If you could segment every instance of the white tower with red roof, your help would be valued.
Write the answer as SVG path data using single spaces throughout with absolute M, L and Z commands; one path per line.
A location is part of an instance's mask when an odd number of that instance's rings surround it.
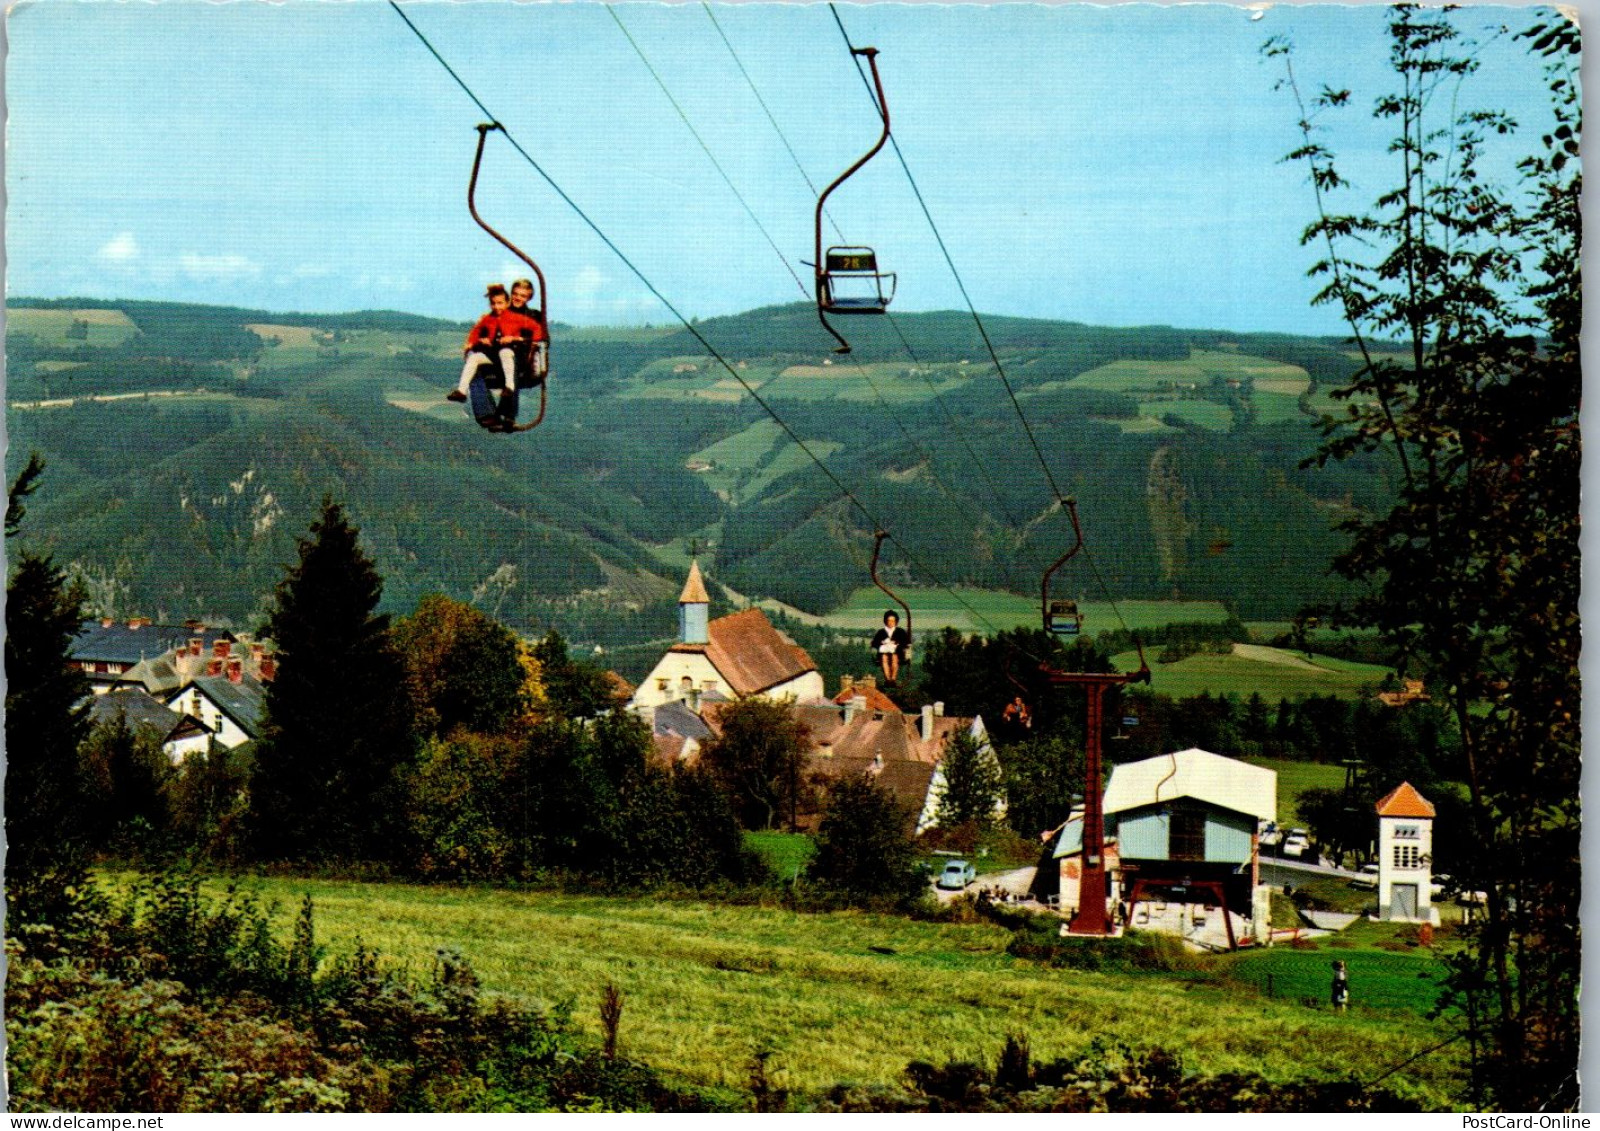
M 1435 807 L 1407 782 L 1403 782 L 1376 803 L 1379 827 L 1378 848 L 1378 915 L 1379 919 L 1438 923 L 1438 914 L 1431 904 L 1432 830 Z

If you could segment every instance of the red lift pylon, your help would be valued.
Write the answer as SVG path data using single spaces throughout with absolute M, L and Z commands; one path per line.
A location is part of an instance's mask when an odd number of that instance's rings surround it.
M 1070 934 L 1105 937 L 1112 932 L 1107 910 L 1107 884 L 1102 789 L 1103 738 L 1106 692 L 1134 682 L 1149 683 L 1151 674 L 1138 641 L 1140 669 L 1131 673 L 1080 673 L 1059 671 L 1044 663 L 1040 670 L 1052 685 L 1082 686 L 1086 693 L 1086 761 L 1084 795 L 1083 867 L 1079 885 L 1078 909 L 1068 926 Z M 1052 631 L 1052 612 L 1049 591 L 1050 576 L 1083 548 L 1083 540 L 1074 498 L 1064 500 L 1075 534 L 1075 545 L 1046 571 L 1042 584 L 1042 614 L 1046 632 Z M 1075 630 L 1083 619 L 1074 605 Z

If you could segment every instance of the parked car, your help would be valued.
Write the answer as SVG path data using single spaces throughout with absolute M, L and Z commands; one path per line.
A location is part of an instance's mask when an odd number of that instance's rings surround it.
M 1291 829 L 1284 839 L 1282 847 L 1283 855 L 1296 858 L 1302 857 L 1310 847 L 1310 841 L 1308 833 L 1302 829 Z
M 1458 886 L 1452 875 L 1440 873 L 1432 876 L 1430 882 L 1430 895 L 1434 902 L 1454 894 L 1458 890 Z
M 963 890 L 973 882 L 976 876 L 974 865 L 964 860 L 953 860 L 946 864 L 937 881 L 937 887 L 946 890 Z
M 1350 881 L 1350 887 L 1365 890 L 1376 890 L 1378 886 L 1379 865 L 1375 863 L 1370 863 L 1362 866 L 1357 877 Z

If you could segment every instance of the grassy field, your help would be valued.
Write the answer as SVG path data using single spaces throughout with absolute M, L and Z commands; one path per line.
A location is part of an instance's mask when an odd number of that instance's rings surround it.
M 75 322 L 85 323 L 87 336 L 77 344 L 96 346 L 115 346 L 136 335 L 139 330 L 123 311 L 111 309 L 23 309 L 7 310 L 7 321 L 11 332 L 32 335 L 54 346 L 72 344 L 68 334 Z
M 1232 653 L 1223 655 L 1204 653 L 1189 656 L 1175 663 L 1152 665 L 1152 689 L 1177 699 L 1201 694 L 1233 694 L 1246 698 L 1257 692 L 1271 704 L 1282 698 L 1297 699 L 1315 695 L 1336 695 L 1349 698 L 1359 697 L 1368 686 L 1379 683 L 1390 669 L 1312 654 L 1308 660 L 1304 654 L 1256 645 L 1235 645 Z M 1121 671 L 1137 665 L 1136 653 L 1129 652 L 1114 657 L 1114 662 Z
M 1357 923 L 1315 947 L 1279 946 L 1242 952 L 1228 960 L 1228 975 L 1275 999 L 1322 1004 L 1329 1000 L 1332 961 L 1346 962 L 1354 1004 L 1424 1014 L 1435 1004 L 1446 968 L 1436 955 L 1416 944 L 1414 930 L 1381 924 Z
M 1028 1034 L 1037 1058 L 1077 1054 L 1096 1037 L 1142 1047 L 1158 1043 L 1179 1053 L 1188 1072 L 1259 1071 L 1273 1079 L 1373 1077 L 1442 1039 L 1441 1029 L 1412 1012 L 1358 1008 L 1344 1015 L 1255 992 L 1250 969 L 1230 978 L 1227 959 L 1197 975 L 1119 974 L 1053 969 L 1005 955 L 1009 933 L 991 923 L 934 923 L 860 912 L 799 913 L 773 907 L 719 905 L 701 901 L 278 878 L 249 882 L 267 899 L 283 905 L 282 928 L 305 893 L 315 900 L 319 939 L 334 953 L 348 953 L 358 939 L 423 974 L 440 948 L 455 948 L 471 961 L 488 991 L 527 1001 L 575 1000 L 577 1023 L 598 1035 L 596 1000 L 603 984 L 614 981 L 627 995 L 620 1036 L 624 1054 L 703 1085 L 740 1088 L 752 1050 L 770 1048 L 779 1085 L 813 1093 L 842 1080 L 891 1082 L 911 1059 L 992 1061 L 1008 1033 Z M 1433 1106 L 1449 1105 L 1454 1063 L 1444 1055 L 1428 1057 L 1388 1078 L 1387 1085 Z
M 811 461 L 804 451 L 790 441 L 777 423 L 762 418 L 742 430 L 692 454 L 687 462 L 701 461 L 713 465 L 704 474 L 706 481 L 732 502 L 757 496 L 779 477 L 805 467 Z M 843 446 L 837 442 L 807 440 L 807 444 L 818 457 L 825 458 Z
M 911 608 L 916 632 L 934 631 L 950 626 L 964 632 L 991 633 L 998 629 L 1040 626 L 1040 608 L 1036 599 L 1003 592 L 955 586 L 954 594 L 943 589 L 906 588 L 898 590 Z M 1130 600 L 1117 605 L 1129 629 L 1143 629 L 1175 623 L 1226 621 L 1226 610 L 1217 602 L 1148 601 Z M 888 600 L 880 590 L 870 586 L 855 590 L 846 604 L 823 618 L 823 623 L 842 630 L 875 630 L 880 624 Z M 1086 617 L 1086 633 L 1120 627 L 1110 604 L 1087 601 L 1080 606 Z
M 1279 759 L 1246 758 L 1250 764 L 1273 770 L 1277 774 L 1278 822 L 1279 826 L 1298 827 L 1308 823 L 1294 803 L 1300 794 L 1311 788 L 1343 788 L 1345 774 L 1342 766 Z

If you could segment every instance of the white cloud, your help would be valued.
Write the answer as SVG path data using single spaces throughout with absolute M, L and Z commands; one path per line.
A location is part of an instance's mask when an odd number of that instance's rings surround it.
M 584 300 L 591 299 L 597 296 L 608 281 L 602 271 L 596 266 L 591 265 L 583 268 L 578 272 L 572 285 L 572 292 L 577 299 Z
M 123 232 L 118 234 L 102 246 L 97 253 L 97 258 L 105 262 L 116 264 L 128 264 L 139 258 L 140 250 L 133 232 Z
M 256 276 L 261 273 L 261 266 L 246 257 L 238 255 L 201 255 L 193 253 L 185 253 L 179 257 L 179 265 L 184 274 L 193 279 L 205 281 L 227 281 Z

